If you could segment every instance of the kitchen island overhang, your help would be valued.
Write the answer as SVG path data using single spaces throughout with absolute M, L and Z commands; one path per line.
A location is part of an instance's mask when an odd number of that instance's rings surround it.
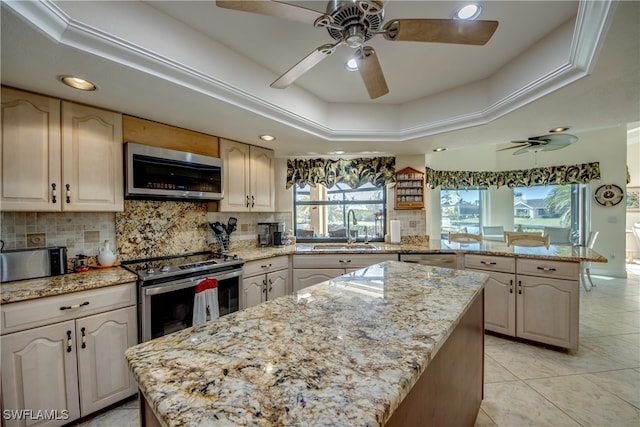
M 481 273 L 387 261 L 302 290 L 296 294 L 276 299 L 204 324 L 131 347 L 125 354 L 143 397 L 144 418 L 150 426 L 157 421 L 166 426 L 215 424 L 224 425 L 349 425 L 376 426 L 419 417 L 434 422 L 456 416 L 471 426 L 477 414 L 482 396 L 483 356 L 483 286 L 488 276 Z

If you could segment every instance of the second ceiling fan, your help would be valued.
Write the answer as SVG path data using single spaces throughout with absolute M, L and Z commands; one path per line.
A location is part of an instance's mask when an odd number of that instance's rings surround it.
M 392 19 L 384 22 L 384 2 L 380 0 L 329 0 L 325 14 L 302 6 L 279 1 L 233 1 L 217 0 L 217 6 L 224 8 L 279 17 L 311 24 L 315 27 L 325 28 L 334 41 L 318 47 L 274 81 L 270 86 L 276 88 L 285 88 L 324 59 L 335 52 L 338 47 L 342 45 L 355 49 L 354 58 L 370 98 L 374 99 L 384 95 L 389 91 L 380 63 L 373 48 L 364 44 L 379 33 L 388 41 L 407 41 L 483 45 L 487 43 L 498 27 L 498 21 L 469 21 L 453 19 Z

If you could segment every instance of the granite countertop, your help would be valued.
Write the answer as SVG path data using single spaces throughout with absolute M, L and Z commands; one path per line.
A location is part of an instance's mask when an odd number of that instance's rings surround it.
M 362 242 L 351 249 L 321 249 L 323 243 L 299 243 L 295 245 L 280 247 L 239 247 L 231 251 L 247 261 L 262 259 L 282 255 L 326 254 L 343 253 L 371 254 L 388 253 L 442 253 L 440 252 L 477 254 L 539 259 L 552 259 L 557 261 L 580 262 L 592 262 L 607 263 L 607 259 L 595 251 L 585 247 L 566 245 L 550 245 L 548 249 L 544 247 L 521 247 L 507 246 L 505 242 L 489 241 L 472 244 L 450 243 L 444 240 L 432 240 L 424 242 L 393 244 L 388 244 L 381 242 L 373 242 L 369 244 L 377 249 L 363 249 Z
M 248 309 L 129 348 L 126 357 L 142 392 L 162 424 L 167 426 L 226 425 L 346 425 L 379 426 L 387 421 L 446 340 L 483 286 L 488 276 L 480 273 L 387 261 L 302 290 L 296 294 L 278 298 Z
M 8 282 L 0 284 L 0 303 L 3 304 L 27 300 L 70 293 L 133 282 L 137 281 L 137 276 L 121 267 L 113 267 L 102 269 L 92 269 L 86 272 L 74 273 L 70 273 L 63 275 L 18 281 Z

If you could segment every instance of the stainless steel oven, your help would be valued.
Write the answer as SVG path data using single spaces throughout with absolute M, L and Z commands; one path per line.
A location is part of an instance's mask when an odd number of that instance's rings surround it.
M 123 263 L 124 267 L 138 274 L 138 304 L 139 340 L 143 342 L 192 326 L 193 310 L 196 288 L 203 279 L 216 279 L 218 283 L 218 304 L 220 316 L 238 311 L 240 307 L 240 288 L 244 261 L 236 257 L 207 252 L 147 260 L 138 260 Z

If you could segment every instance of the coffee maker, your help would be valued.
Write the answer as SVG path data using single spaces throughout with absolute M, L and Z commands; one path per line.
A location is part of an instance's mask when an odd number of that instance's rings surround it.
M 258 246 L 283 246 L 283 235 L 285 230 L 285 226 L 283 222 L 261 222 L 257 224 L 258 226 Z

